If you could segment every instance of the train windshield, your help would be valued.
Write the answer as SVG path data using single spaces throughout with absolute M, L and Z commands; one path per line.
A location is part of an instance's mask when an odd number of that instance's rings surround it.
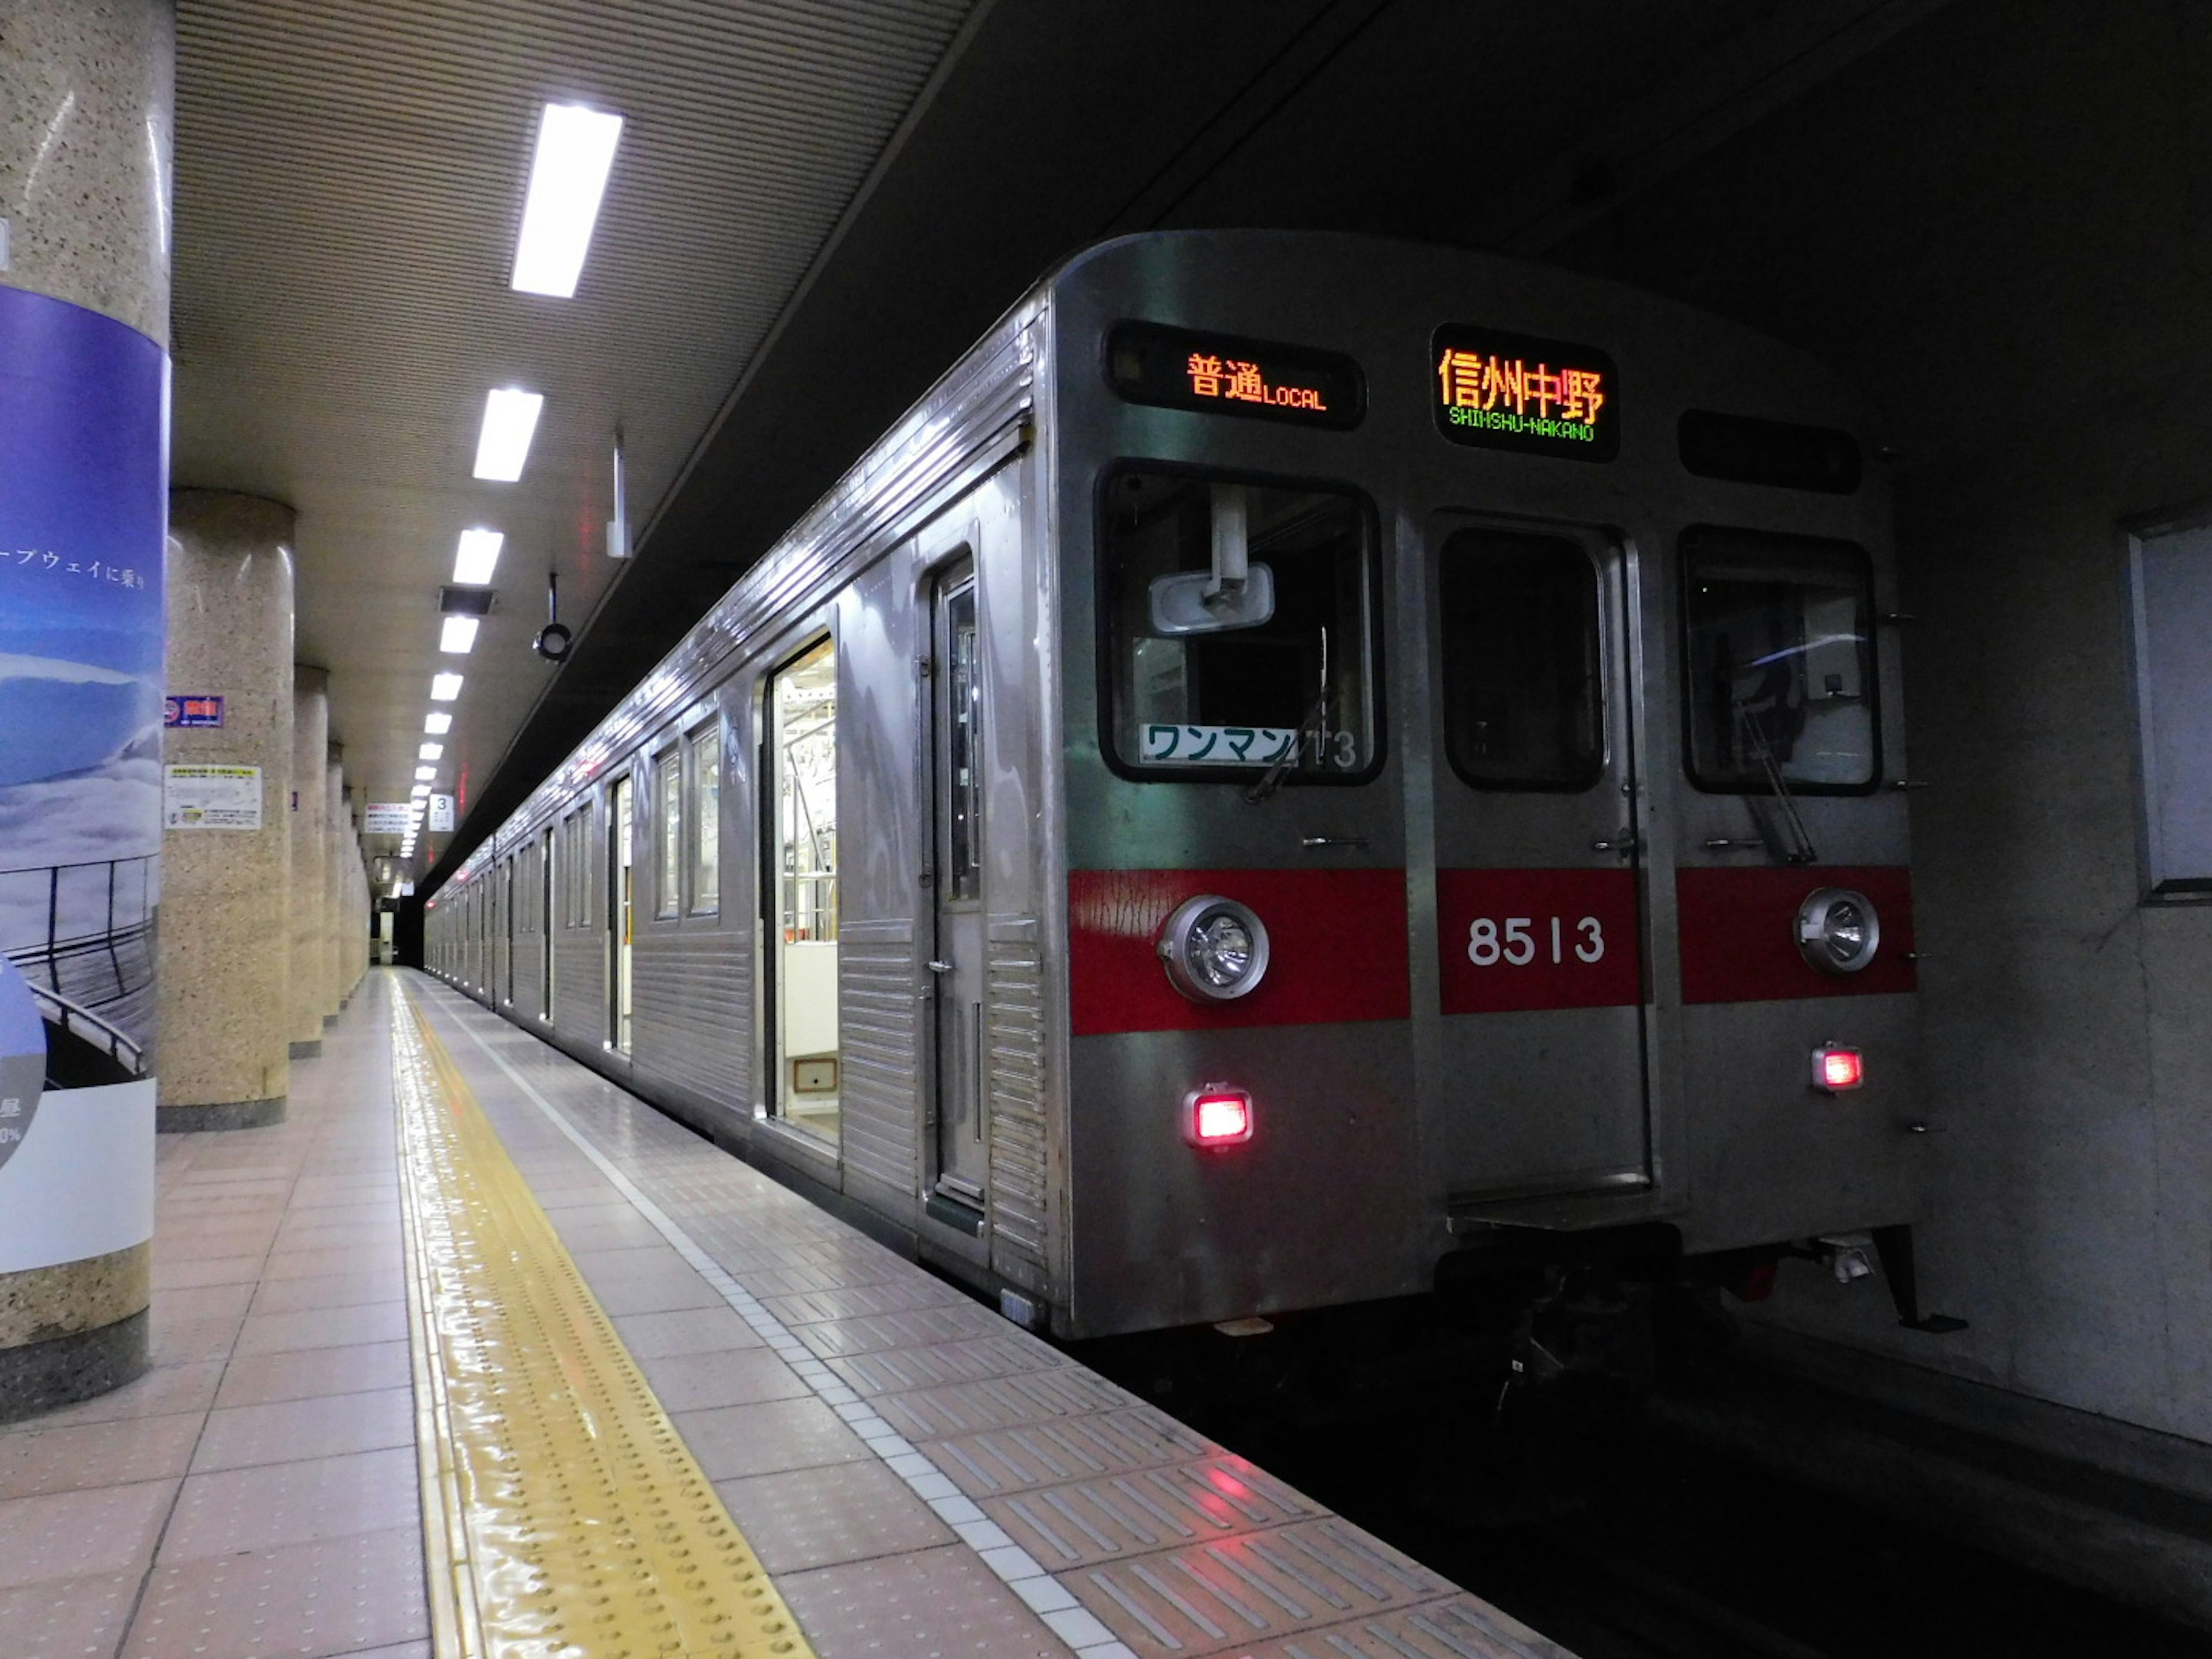
M 1355 781 L 1370 774 L 1376 757 L 1371 693 L 1372 541 L 1368 506 L 1349 492 L 1269 487 L 1130 468 L 1109 480 L 1101 542 L 1111 684 L 1105 733 L 1117 768 L 1135 777 L 1291 777 L 1317 781 Z
M 1713 791 L 1842 793 L 1873 787 L 1878 763 L 1870 563 L 1863 550 L 1848 544 L 1699 526 L 1686 533 L 1681 543 L 1686 585 L 1687 763 L 1692 781 Z

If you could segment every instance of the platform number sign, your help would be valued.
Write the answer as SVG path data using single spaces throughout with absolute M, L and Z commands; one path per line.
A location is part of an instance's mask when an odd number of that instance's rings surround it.
M 1636 882 L 1627 870 L 1577 869 L 1443 870 L 1437 878 L 1442 1009 L 1448 1014 L 1627 1006 L 1641 1000 Z

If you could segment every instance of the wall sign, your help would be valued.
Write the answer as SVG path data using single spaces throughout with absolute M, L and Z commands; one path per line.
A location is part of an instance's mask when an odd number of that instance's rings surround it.
M 165 698 L 164 725 L 166 728 L 221 728 L 224 724 L 225 699 L 222 696 L 191 695 L 171 695 Z
M 454 795 L 434 793 L 428 799 L 428 828 L 438 832 L 452 832 L 455 825 L 455 799 Z
M 362 832 L 370 835 L 404 835 L 410 827 L 410 803 L 402 801 L 395 803 L 371 803 L 367 805 Z
M 1447 325 L 1434 332 L 1431 360 L 1431 404 L 1438 430 L 1454 443 L 1594 461 L 1613 459 L 1619 443 L 1619 374 L 1609 356 L 1594 348 L 1471 326 Z
M 1357 427 L 1365 412 L 1365 389 L 1360 369 L 1346 356 L 1312 349 L 1136 322 L 1117 324 L 1109 338 L 1107 374 L 1115 391 L 1127 401 L 1181 410 L 1276 420 L 1334 429 Z
M 262 768 L 207 765 L 168 765 L 164 768 L 164 828 L 169 830 L 258 830 L 262 826 Z

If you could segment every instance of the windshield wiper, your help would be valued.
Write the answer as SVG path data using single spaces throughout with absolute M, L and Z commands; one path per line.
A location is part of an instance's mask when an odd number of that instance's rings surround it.
M 1293 734 L 1290 744 L 1246 793 L 1247 803 L 1258 804 L 1271 797 L 1279 787 L 1289 769 L 1297 763 L 1298 754 L 1310 730 L 1316 732 L 1316 756 L 1325 745 L 1323 736 L 1327 729 L 1327 711 L 1329 692 L 1328 669 L 1328 630 L 1325 625 L 1320 629 L 1320 687 L 1315 702 Z
M 1818 854 L 1766 738 L 1741 698 L 1731 699 L 1739 726 L 1751 744 L 1771 794 L 1778 804 L 1780 816 L 1796 846 L 1774 848 L 1787 864 L 1810 864 L 1818 862 Z M 1773 836 L 1771 822 L 1765 816 L 1754 813 L 1771 843 L 1780 838 Z

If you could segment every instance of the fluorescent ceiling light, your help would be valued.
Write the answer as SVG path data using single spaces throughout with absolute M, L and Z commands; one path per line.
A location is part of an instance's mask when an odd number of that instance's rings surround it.
M 464 654 L 471 651 L 480 623 L 477 617 L 467 616 L 452 616 L 443 618 L 440 647 L 444 653 Z
M 453 723 L 453 714 L 444 712 L 431 712 L 426 717 L 424 730 L 428 735 L 441 736 L 449 732 Z
M 427 784 L 434 780 L 436 774 L 436 768 L 426 765 L 418 767 L 414 774 L 416 781 Z
M 418 801 L 430 793 L 429 785 L 423 783 L 417 783 L 410 789 L 410 799 Z
M 542 394 L 515 388 L 496 388 L 489 392 L 474 468 L 476 478 L 513 483 L 521 476 L 544 399 Z
M 443 745 L 439 744 L 425 742 L 418 748 L 418 759 L 424 761 L 436 761 L 442 757 Z
M 483 528 L 469 528 L 460 532 L 453 580 L 458 585 L 481 586 L 490 584 L 504 539 L 502 532 Z
M 434 702 L 453 702 L 459 696 L 465 678 L 459 673 L 441 672 L 434 675 L 430 698 Z
M 575 291 L 623 122 L 621 117 L 574 105 L 548 105 L 543 109 L 512 278 L 514 290 L 571 298 Z

